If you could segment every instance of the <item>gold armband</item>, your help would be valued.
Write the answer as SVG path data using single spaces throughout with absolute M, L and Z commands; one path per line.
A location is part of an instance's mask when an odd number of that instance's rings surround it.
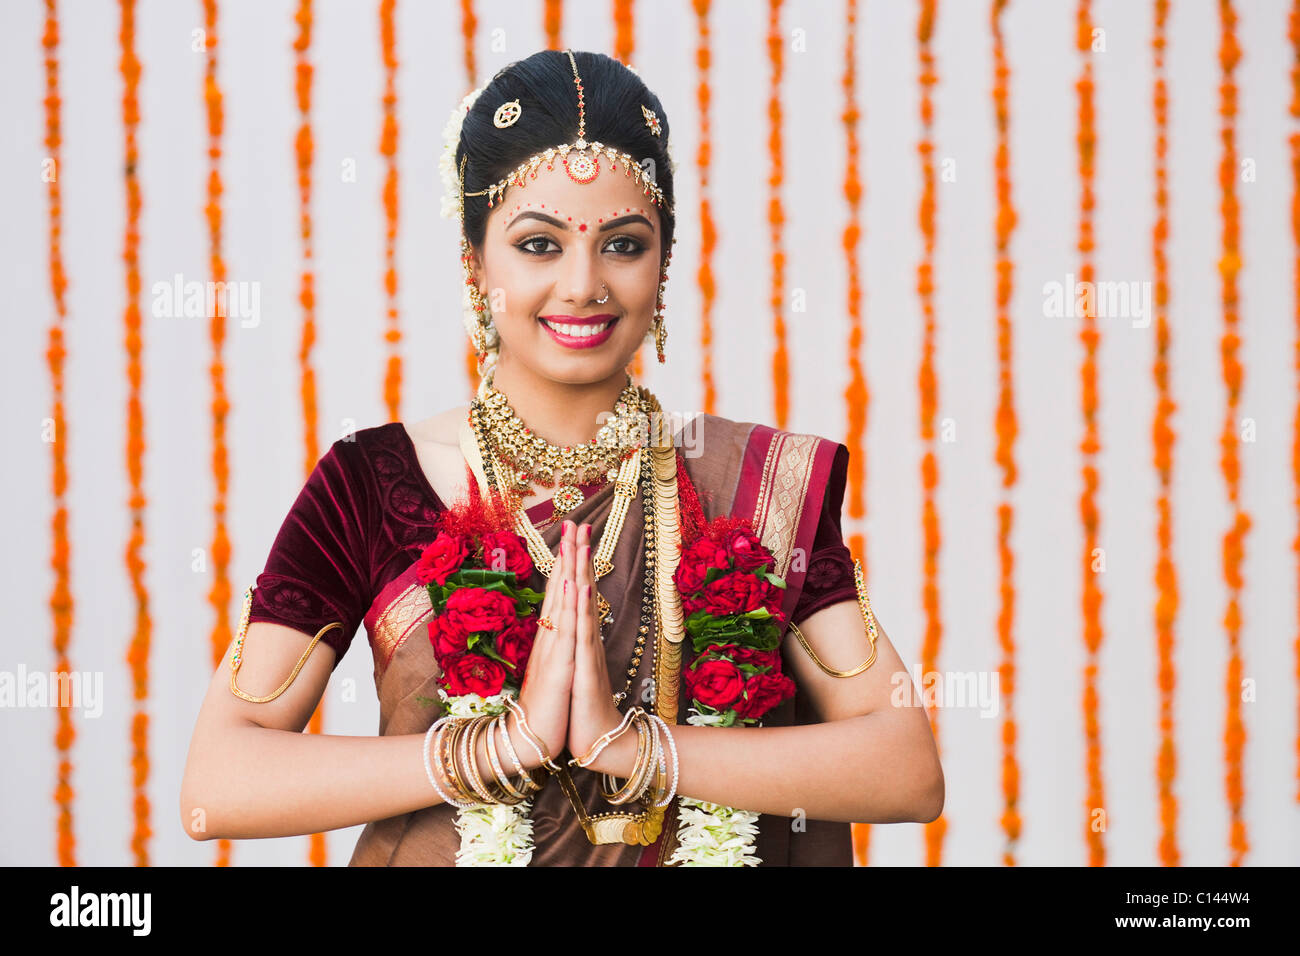
M 287 689 L 297 676 L 315 645 L 326 633 L 335 628 L 343 629 L 342 622 L 332 622 L 321 628 L 313 638 L 297 662 L 288 678 L 271 694 L 264 696 L 251 696 L 236 686 L 236 675 L 242 661 L 242 650 L 249 623 L 254 587 L 250 586 L 246 591 L 239 629 L 231 661 L 230 691 L 236 696 L 250 702 L 259 703 L 271 701 L 279 696 Z
M 816 654 L 798 627 L 791 621 L 789 626 L 797 638 L 801 646 L 813 661 L 825 673 L 834 678 L 846 678 L 856 676 L 869 668 L 876 658 L 876 648 L 877 630 L 875 620 L 869 604 L 859 560 L 854 558 L 854 576 L 860 610 L 871 646 L 870 656 L 862 663 L 849 671 L 838 671 L 827 666 Z

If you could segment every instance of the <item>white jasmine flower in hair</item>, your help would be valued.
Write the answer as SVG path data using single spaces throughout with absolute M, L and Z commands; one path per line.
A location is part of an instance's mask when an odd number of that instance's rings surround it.
M 444 186 L 441 212 L 442 218 L 456 218 L 459 210 L 459 172 L 456 166 L 455 157 L 464 120 L 470 110 L 485 87 L 479 87 L 464 97 L 460 103 L 451 113 L 443 131 L 443 148 L 439 163 L 439 170 Z

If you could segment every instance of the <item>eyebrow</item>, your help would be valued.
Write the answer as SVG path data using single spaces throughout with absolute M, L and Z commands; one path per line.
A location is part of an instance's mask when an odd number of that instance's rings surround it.
M 563 230 L 572 231 L 571 225 L 549 215 L 536 211 L 529 210 L 522 213 L 513 219 L 506 227 L 508 229 L 520 222 L 527 219 L 536 219 L 555 226 Z M 631 214 L 612 219 L 602 224 L 596 232 L 603 232 L 626 224 L 640 222 L 653 229 L 652 223 L 641 214 Z

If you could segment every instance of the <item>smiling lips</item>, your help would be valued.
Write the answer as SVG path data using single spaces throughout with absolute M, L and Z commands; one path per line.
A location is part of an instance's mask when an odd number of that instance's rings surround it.
M 619 318 L 611 314 L 603 314 L 586 317 L 577 317 L 565 315 L 558 315 L 539 317 L 540 321 L 553 339 L 563 346 L 571 348 L 589 348 L 599 345 L 609 338 Z

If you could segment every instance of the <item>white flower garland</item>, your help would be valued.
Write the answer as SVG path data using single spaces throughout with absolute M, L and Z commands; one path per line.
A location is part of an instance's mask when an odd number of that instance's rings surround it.
M 530 813 L 533 800 L 528 799 L 518 804 L 480 804 L 458 810 L 455 825 L 461 839 L 461 845 L 456 856 L 456 867 L 495 866 L 528 866 L 534 850 Z M 438 692 L 449 716 L 465 718 L 488 714 L 499 715 L 507 710 L 505 693 L 485 698 L 477 694 L 469 694 L 452 697 L 439 687 Z
M 687 797 L 679 797 L 677 844 L 668 862 L 683 866 L 725 867 L 730 866 L 758 866 L 762 861 L 756 854 L 755 841 L 758 835 L 759 814 Z M 686 723 L 700 726 L 715 726 L 723 720 L 723 715 L 702 715 L 692 707 Z

